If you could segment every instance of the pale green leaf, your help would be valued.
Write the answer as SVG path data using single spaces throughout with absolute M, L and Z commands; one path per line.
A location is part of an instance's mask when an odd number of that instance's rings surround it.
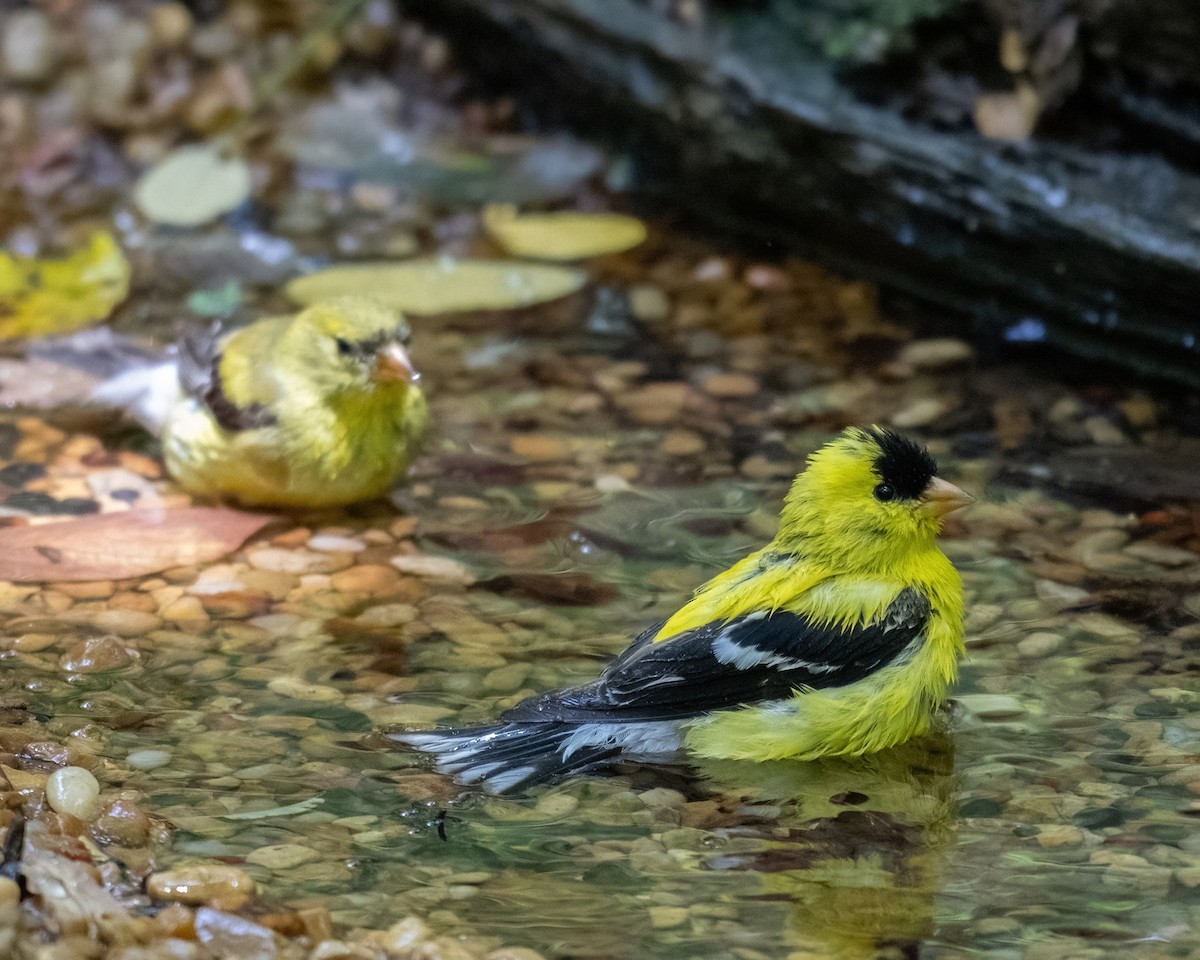
M 369 296 L 404 313 L 427 314 L 519 308 L 563 297 L 579 290 L 587 279 L 583 272 L 562 267 L 506 261 L 464 260 L 449 258 L 428 258 L 396 262 L 373 262 L 332 267 L 291 281 L 286 288 L 287 295 L 299 304 L 307 305 L 344 295 Z
M 142 176 L 135 188 L 135 200 L 142 213 L 152 221 L 170 226 L 195 226 L 207 223 L 236 208 L 248 198 L 251 188 L 251 177 L 248 165 L 238 156 L 224 156 L 215 146 L 203 144 L 182 147 L 169 154 Z

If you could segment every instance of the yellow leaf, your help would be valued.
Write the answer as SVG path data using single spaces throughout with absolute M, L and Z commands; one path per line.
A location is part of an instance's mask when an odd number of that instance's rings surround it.
M 637 218 L 611 213 L 581 213 L 567 212 L 519 215 L 512 205 L 490 205 L 484 209 L 483 221 L 488 232 L 508 253 L 518 256 L 560 261 L 575 260 L 627 250 L 640 244 L 646 239 L 646 226 Z
M 92 236 L 87 247 L 64 259 L 49 260 L 15 257 L 0 252 L 0 340 L 70 332 L 107 318 L 113 309 L 128 293 L 131 267 L 111 234 L 100 232 Z
M 405 313 L 426 314 L 519 308 L 563 297 L 581 289 L 587 277 L 580 271 L 554 266 L 496 261 L 444 258 L 365 263 L 334 267 L 292 280 L 285 289 L 289 297 L 302 306 L 349 294 L 369 296 Z

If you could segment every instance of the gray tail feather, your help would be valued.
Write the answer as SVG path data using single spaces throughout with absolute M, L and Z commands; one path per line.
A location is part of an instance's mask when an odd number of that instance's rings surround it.
M 100 381 L 83 400 L 89 405 L 122 411 L 152 432 L 161 431 L 171 409 L 181 396 L 174 348 L 155 350 L 102 326 L 65 337 L 44 339 L 32 342 L 27 349 L 28 355 L 80 371 Z
M 567 741 L 578 728 L 571 723 L 543 722 L 530 724 L 512 723 L 467 729 L 393 733 L 391 738 L 433 756 L 438 770 L 450 775 L 461 784 L 478 784 L 489 793 L 498 794 L 559 778 L 619 753 L 619 747 L 612 745 L 586 745 L 567 752 Z
M 28 345 L 26 354 L 83 371 L 99 380 L 107 380 L 138 368 L 156 365 L 167 359 L 168 351 L 149 347 L 139 343 L 106 327 L 97 327 L 62 337 L 37 339 Z

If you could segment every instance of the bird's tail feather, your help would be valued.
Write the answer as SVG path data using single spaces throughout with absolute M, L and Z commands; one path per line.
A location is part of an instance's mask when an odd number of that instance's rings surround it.
M 583 744 L 573 750 L 568 741 L 578 728 L 575 724 L 552 722 L 524 724 L 516 722 L 485 727 L 424 732 L 403 732 L 390 735 L 396 740 L 433 756 L 437 769 L 464 784 L 478 784 L 490 793 L 497 794 L 555 779 L 616 755 L 621 749 L 615 744 Z
M 31 343 L 27 351 L 29 356 L 81 371 L 100 381 L 83 400 L 86 404 L 108 409 L 120 410 L 152 432 L 160 431 L 171 408 L 180 398 L 180 385 L 173 350 L 153 350 L 107 328 L 94 328 L 60 338 L 47 338 Z

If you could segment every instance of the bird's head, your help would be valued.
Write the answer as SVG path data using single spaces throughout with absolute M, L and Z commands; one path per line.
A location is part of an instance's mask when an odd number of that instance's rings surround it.
M 845 557 L 849 562 L 927 545 L 935 539 L 947 514 L 972 502 L 972 496 L 937 475 L 937 465 L 925 449 L 906 437 L 877 427 L 865 428 L 852 427 L 809 456 L 807 469 L 797 477 L 789 493 L 782 517 L 779 538 L 794 536 L 822 552 Z
M 343 297 L 315 304 L 297 315 L 287 335 L 307 376 L 329 392 L 370 392 L 382 386 L 407 386 L 419 379 L 405 348 L 411 333 L 407 320 L 400 314 L 371 299 L 363 297 Z

